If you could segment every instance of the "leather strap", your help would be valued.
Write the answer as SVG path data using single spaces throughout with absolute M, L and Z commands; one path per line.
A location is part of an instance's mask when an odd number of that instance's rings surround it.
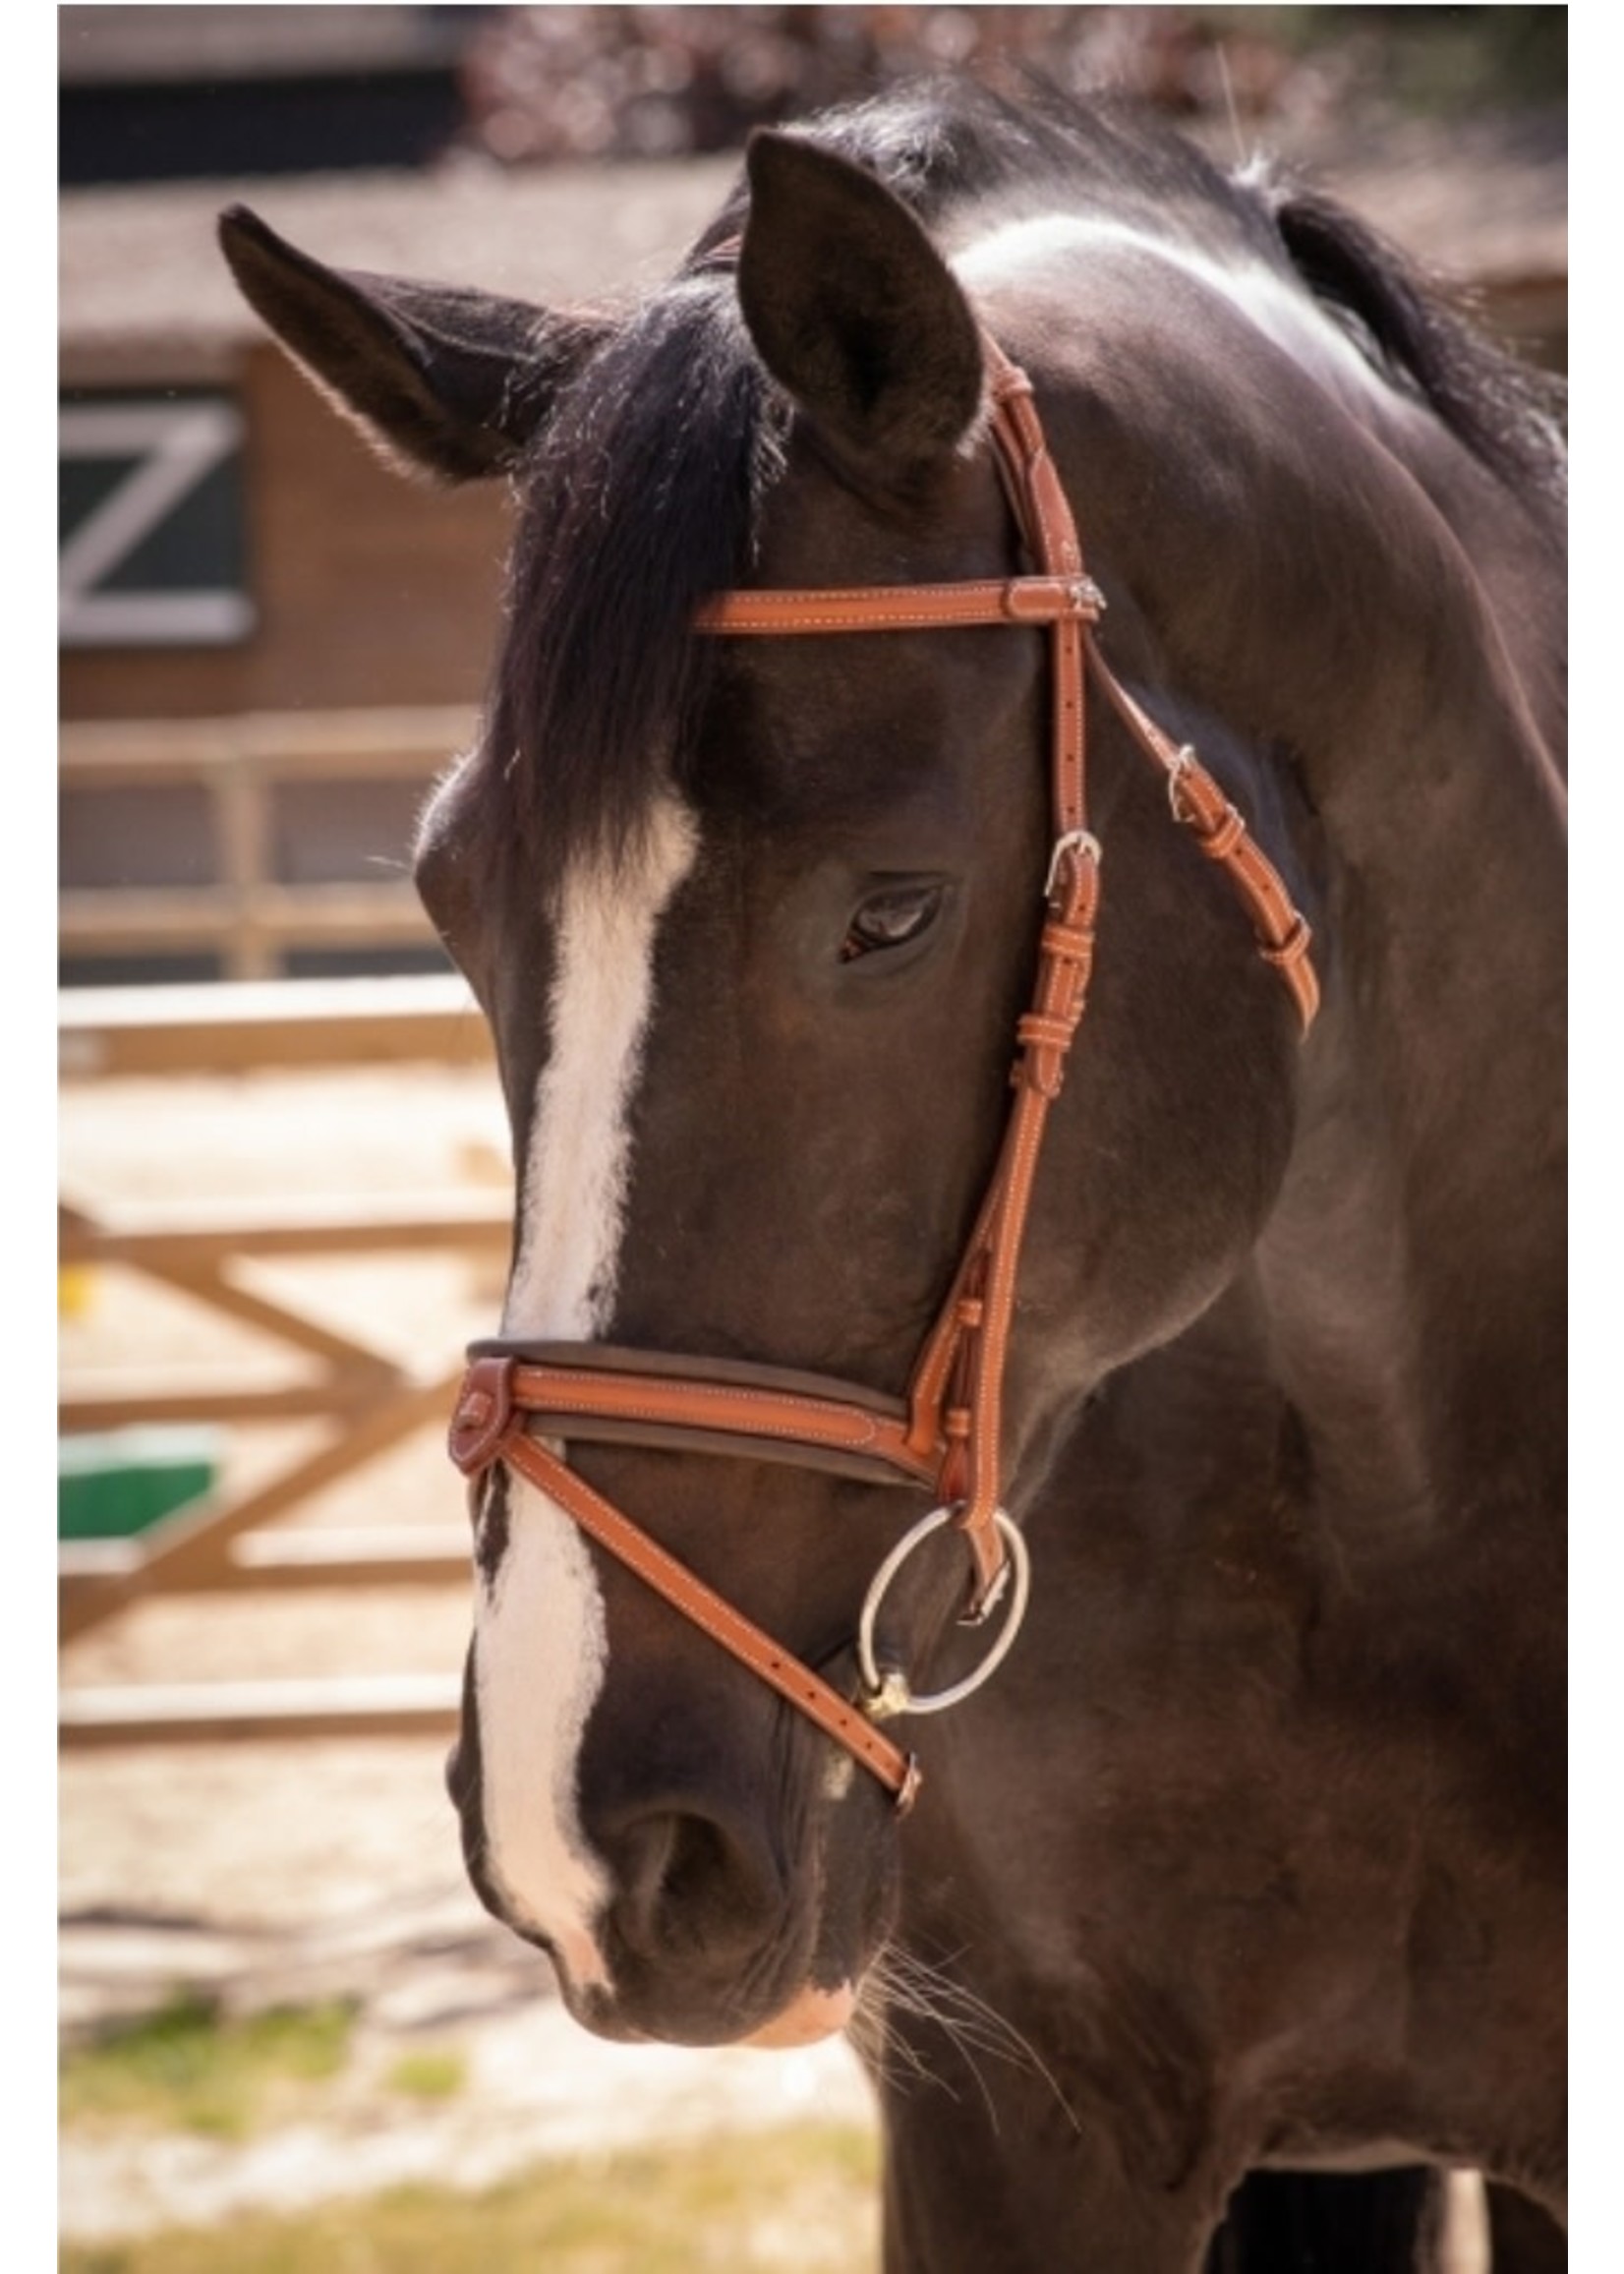
M 1097 589 L 1085 578 L 1037 575 L 995 581 L 967 581 L 955 584 L 742 591 L 716 595 L 697 610 L 694 628 L 705 634 L 783 636 L 786 634 L 1047 624 L 1073 619 L 1094 621 L 1104 606 Z
M 934 1484 L 942 1449 L 913 1441 L 906 1405 L 852 1384 L 824 1382 L 788 1370 L 712 1362 L 709 1379 L 700 1362 L 596 1345 L 531 1346 L 492 1342 L 472 1345 L 470 1355 L 511 1361 L 507 1397 L 540 1434 L 610 1442 L 655 1442 L 658 1432 L 675 1444 L 707 1442 L 709 1448 L 755 1458 L 829 1456 L 827 1465 L 865 1481 Z
M 1085 569 L 1073 516 L 1046 444 L 1027 377 L 984 334 L 990 399 L 989 432 L 999 471 L 1023 543 L 1038 564 L 1037 575 L 954 585 L 784 590 L 721 594 L 701 608 L 696 623 L 704 633 L 783 636 L 992 623 L 1048 626 L 1051 635 L 1052 722 L 1050 768 L 1054 843 L 1034 1002 L 1017 1028 L 1016 1095 L 992 1187 L 954 1295 L 916 1369 L 906 1443 L 914 1453 L 947 1440 L 936 1488 L 943 1504 L 956 1503 L 975 1573 L 967 1617 L 984 1616 L 1005 1569 L 1006 1553 L 998 1529 L 1003 1377 L 1023 1231 L 1048 1110 L 1060 1092 L 1064 1064 L 1085 1005 L 1098 903 L 1099 849 L 1086 833 L 1084 634 L 1105 604 Z
M 916 1762 L 892 1742 L 860 1709 L 843 1698 L 642 1531 L 538 1439 L 526 1433 L 523 1413 L 515 1402 L 517 1367 L 511 1358 L 489 1355 L 475 1360 L 467 1371 L 451 1426 L 449 1448 L 458 1467 L 472 1479 L 499 1460 L 522 1475 L 649 1586 L 855 1757 L 896 1796 L 899 1813 L 909 1807 L 920 1783 Z
M 1089 639 L 1087 652 L 1096 679 L 1131 733 L 1166 775 L 1172 818 L 1190 830 L 1203 853 L 1223 867 L 1252 920 L 1260 955 L 1278 971 L 1296 1001 L 1304 1035 L 1312 1027 L 1320 1001 L 1316 975 L 1309 958 L 1311 934 L 1305 920 L 1296 908 L 1280 875 L 1249 835 L 1243 817 L 1188 745 L 1177 745 L 1122 685 Z
M 712 597 L 695 615 L 701 634 L 752 637 L 1006 625 L 1045 627 L 1051 646 L 1050 791 L 1053 833 L 1033 998 L 1017 1024 L 1013 1102 L 1000 1153 L 953 1288 L 916 1363 L 905 1407 L 851 1386 L 788 1371 L 582 1346 L 475 1345 L 451 1432 L 452 1458 L 471 1476 L 497 1459 L 509 1461 L 631 1569 L 841 1744 L 907 1806 L 919 1782 L 916 1765 L 877 1732 L 871 1720 L 789 1656 L 584 1483 L 529 1430 L 802 1460 L 869 1478 L 931 1484 L 965 1535 L 974 1570 L 967 1619 L 987 1614 L 1008 1564 L 998 1528 L 1003 1383 L 1022 1239 L 1046 1124 L 1086 1004 L 1098 910 L 1101 849 L 1086 828 L 1085 680 L 1089 670 L 1135 743 L 1165 776 L 1172 815 L 1227 876 L 1251 918 L 1260 953 L 1290 989 L 1305 1033 L 1318 1006 L 1308 928 L 1240 815 L 1189 748 L 1177 746 L 1116 680 L 1090 634 L 1105 602 L 1085 570 L 1074 519 L 1041 431 L 1028 379 L 984 334 L 994 458 L 1035 574 L 943 585 L 728 592 Z

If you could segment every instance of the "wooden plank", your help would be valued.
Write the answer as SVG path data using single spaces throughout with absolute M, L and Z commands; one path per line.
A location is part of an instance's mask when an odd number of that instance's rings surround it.
M 196 1583 L 197 1575 L 223 1566 L 237 1538 L 272 1520 L 391 1447 L 414 1429 L 444 1418 L 461 1375 L 460 1369 L 393 1390 L 348 1420 L 321 1447 L 235 1499 L 212 1500 L 169 1516 L 142 1537 L 140 1561 L 127 1568 L 59 1573 L 58 1639 L 65 1642 L 102 1622 L 132 1601 Z
M 162 1262 L 149 1255 L 141 1266 L 151 1276 L 181 1290 L 209 1309 L 261 1331 L 327 1366 L 345 1370 L 372 1369 L 380 1378 L 397 1370 L 397 1353 L 352 1330 L 341 1330 L 294 1306 L 285 1296 L 254 1283 L 252 1261 L 235 1256 L 195 1265 L 182 1262 Z
M 466 1585 L 471 1570 L 471 1546 L 465 1526 L 416 1525 L 287 1530 L 273 1525 L 238 1538 L 221 1565 L 197 1568 L 165 1592 L 193 1594 L 407 1585 Z M 58 1544 L 58 1578 L 71 1584 L 115 1578 L 138 1569 L 142 1554 L 138 1539 L 64 1541 Z M 447 1495 L 455 1489 L 447 1471 Z
M 225 975 L 234 980 L 261 980 L 275 976 L 278 967 L 274 935 L 259 914 L 257 885 L 273 867 L 267 785 L 260 764 L 244 753 L 237 764 L 217 774 L 211 784 L 216 848 L 224 885 L 232 901 L 233 911 L 225 945 Z
M 67 990 L 58 999 L 59 1061 L 64 1079 L 409 1063 L 491 1066 L 489 1031 L 463 978 L 448 973 L 418 976 Z
M 68 1688 L 59 1695 L 59 1740 L 68 1749 L 137 1744 L 363 1736 L 448 1735 L 456 1729 L 461 1684 L 455 1675 L 420 1675 Z
M 511 1235 L 512 1207 L 508 1195 L 496 1191 L 388 1195 L 378 1201 L 300 1194 L 248 1205 L 207 1199 L 192 1203 L 124 1203 L 95 1215 L 82 1206 L 63 1216 L 59 1244 L 60 1262 L 121 1262 L 135 1268 L 191 1269 L 235 1257 L 301 1254 L 316 1255 L 453 1250 L 499 1245 Z
M 471 1545 L 467 1526 L 419 1525 L 413 1526 L 342 1527 L 293 1530 L 271 1527 L 242 1537 L 234 1544 L 232 1586 L 280 1590 L 356 1585 L 467 1584 L 471 1568 Z M 455 1492 L 454 1480 L 447 1474 L 447 1497 Z
M 352 1417 L 400 1376 L 377 1370 L 345 1376 L 326 1375 L 314 1381 L 258 1386 L 240 1379 L 187 1380 L 169 1367 L 156 1375 L 121 1369 L 101 1378 L 81 1374 L 74 1389 L 64 1392 L 58 1400 L 58 1428 L 64 1433 L 92 1432 L 138 1426 L 269 1424 L 315 1419 L 341 1420 Z
M 65 953 L 78 949 L 122 949 L 146 946 L 169 949 L 207 948 L 219 946 L 235 915 L 235 896 L 224 887 L 203 886 L 155 889 L 66 889 L 58 895 L 59 943 Z
M 141 1548 L 137 1538 L 118 1538 L 58 1541 L 58 1582 L 72 1586 L 110 1580 L 138 1568 L 141 1558 Z
M 397 775 L 426 780 L 473 743 L 479 714 L 465 705 L 304 713 L 252 713 L 226 719 L 78 722 L 64 726 L 59 736 L 59 773 L 66 788 L 165 784 L 204 779 L 249 761 L 278 779 L 368 779 Z
M 193 948 L 216 949 L 224 955 L 245 930 L 276 946 L 418 945 L 435 937 L 412 884 L 391 878 L 372 884 L 280 885 L 69 889 L 58 897 L 59 947 L 64 954 Z
M 240 1594 L 246 1590 L 291 1595 L 316 1587 L 461 1587 L 469 1582 L 469 1533 L 451 1524 L 378 1524 L 375 1526 L 324 1526 L 319 1531 L 290 1533 L 272 1525 L 234 1541 L 225 1560 L 184 1571 L 166 1586 L 165 1594 Z M 62 1540 L 57 1543 L 57 1584 L 71 1586 L 107 1581 L 140 1568 L 140 1540 Z M 448 1473 L 444 1491 L 453 1491 Z

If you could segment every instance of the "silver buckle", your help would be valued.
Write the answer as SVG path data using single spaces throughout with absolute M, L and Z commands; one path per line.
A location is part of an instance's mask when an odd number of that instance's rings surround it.
M 1054 843 L 1044 888 L 1044 899 L 1053 895 L 1062 859 L 1070 851 L 1081 858 L 1091 859 L 1097 867 L 1102 862 L 1102 848 L 1098 841 L 1088 830 L 1078 828 L 1065 833 Z
M 1184 744 L 1177 752 L 1168 772 L 1168 794 L 1170 811 L 1174 820 L 1183 826 L 1187 816 L 1181 808 L 1179 792 L 1182 779 L 1198 760 L 1193 745 Z

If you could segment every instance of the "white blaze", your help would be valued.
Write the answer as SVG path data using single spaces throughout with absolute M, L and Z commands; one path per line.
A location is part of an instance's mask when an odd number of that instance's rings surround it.
M 651 1007 L 654 944 L 660 917 L 696 857 L 697 837 L 689 811 L 667 795 L 657 803 L 639 854 L 618 870 L 584 863 L 566 878 L 561 892 L 548 1061 L 538 1080 L 528 1154 L 522 1166 L 518 1254 L 501 1324 L 504 1337 L 588 1341 L 600 1334 L 612 1310 L 629 1170 L 629 1121 Z M 577 1803 L 578 1753 L 586 1721 L 604 1680 L 607 1650 L 603 1601 L 584 1539 L 574 1522 L 533 1486 L 509 1476 L 509 1539 L 493 1581 L 476 1592 L 474 1659 L 488 1868 L 495 1888 L 519 1922 L 551 1939 L 576 1982 L 604 1979 L 592 1929 L 608 1890 L 607 1874 L 582 1834 Z

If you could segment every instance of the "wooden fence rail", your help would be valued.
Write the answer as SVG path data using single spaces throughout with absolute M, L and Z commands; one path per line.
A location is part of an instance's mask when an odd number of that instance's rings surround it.
M 185 885 L 130 882 L 84 884 L 66 856 L 59 905 L 59 944 L 65 958 L 204 954 L 218 957 L 222 978 L 247 981 L 277 975 L 289 951 L 422 949 L 435 938 L 409 879 L 380 869 L 350 880 L 291 882 L 278 875 L 278 846 L 289 831 L 278 815 L 279 799 L 299 786 L 400 784 L 421 793 L 469 741 L 476 716 L 465 707 L 249 715 L 230 719 L 74 723 L 61 729 L 58 773 L 65 821 L 110 792 L 195 789 L 207 801 L 207 877 Z M 127 803 L 119 810 L 121 834 L 131 828 Z
M 409 1363 L 364 1331 L 337 1327 L 258 1275 L 266 1258 L 457 1252 L 491 1266 L 506 1250 L 512 1209 L 505 1191 L 461 1190 L 339 1201 L 303 1196 L 229 1208 L 194 1200 L 112 1204 L 65 1192 L 60 1200 L 60 1261 L 66 1267 L 118 1266 L 181 1291 L 217 1315 L 268 1335 L 297 1365 L 292 1382 L 259 1383 L 119 1368 L 116 1380 L 67 1379 L 58 1410 L 65 1431 L 160 1422 L 324 1421 L 323 1437 L 249 1488 L 213 1493 L 132 1537 L 59 1545 L 59 1636 L 69 1643 L 135 1603 L 158 1595 L 444 1582 L 467 1572 L 467 1536 L 459 1527 L 279 1530 L 276 1520 L 447 1413 L 461 1364 L 456 1349 L 432 1351 Z M 62 998 L 59 1031 L 65 1081 L 283 1068 L 490 1060 L 483 1026 L 460 981 L 393 980 L 70 993 Z M 449 1728 L 456 1707 L 454 1680 L 407 1675 L 365 1680 L 63 1690 L 58 1724 L 66 1745 Z
M 401 978 L 72 989 L 58 998 L 59 1066 L 64 1079 L 97 1079 L 130 1075 L 215 1075 L 275 1068 L 291 1070 L 409 1063 L 492 1067 L 489 1032 L 464 981 L 451 974 Z

